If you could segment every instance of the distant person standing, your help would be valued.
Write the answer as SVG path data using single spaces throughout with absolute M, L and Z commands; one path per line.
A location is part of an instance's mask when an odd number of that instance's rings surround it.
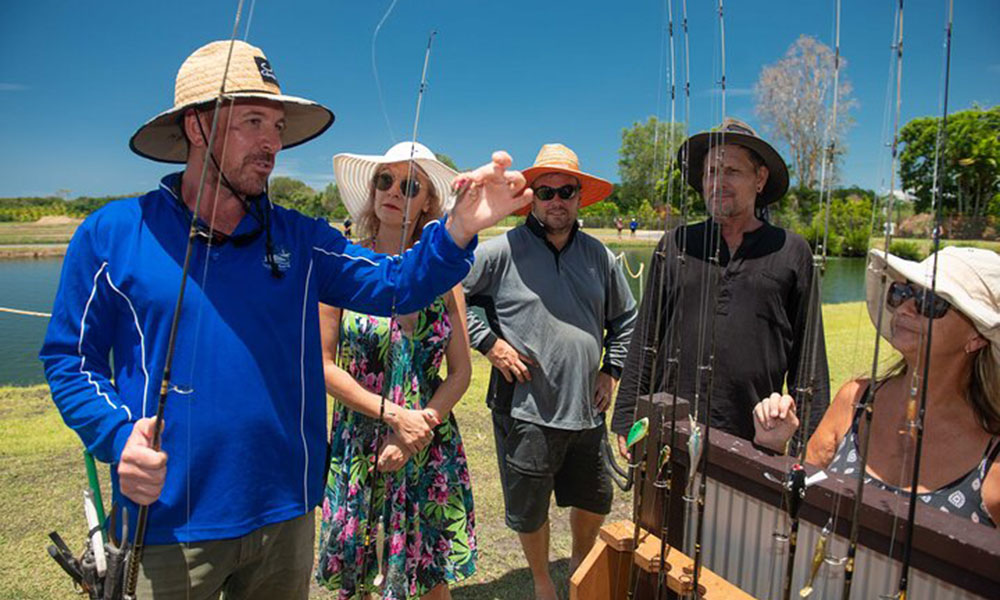
M 618 234 L 618 238 L 621 239 L 624 226 L 624 223 L 620 216 L 615 217 L 615 225 Z
M 634 237 L 639 224 L 637 219 L 634 215 L 629 223 L 630 233 L 631 237 Z
M 350 217 L 347 217 L 343 223 L 344 234 L 347 239 L 350 240 L 352 239 L 352 227 L 353 223 Z

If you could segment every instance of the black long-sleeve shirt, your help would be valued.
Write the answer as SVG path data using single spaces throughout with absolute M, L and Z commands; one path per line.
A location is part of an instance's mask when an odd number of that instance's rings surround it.
M 678 395 L 695 403 L 697 367 L 709 364 L 708 357 L 713 350 L 712 371 L 702 370 L 699 419 L 704 421 L 709 376 L 713 383 L 710 425 L 749 440 L 754 436 L 752 409 L 759 400 L 786 387 L 793 395 L 800 379 L 812 381 L 813 392 L 810 407 L 808 432 L 815 428 L 829 404 L 829 377 L 819 300 L 812 292 L 812 252 L 802 237 L 767 223 L 744 235 L 742 243 L 731 257 L 726 243 L 720 239 L 719 264 L 714 266 L 706 257 L 711 256 L 719 227 L 710 221 L 675 229 L 661 239 L 650 264 L 649 277 L 630 345 L 614 409 L 612 430 L 624 436 L 634 420 L 637 396 L 658 391 L 674 392 L 674 378 L 679 377 Z M 817 309 L 813 327 L 807 327 L 809 303 Z M 807 328 L 818 334 L 814 345 L 806 339 Z M 683 236 L 687 235 L 683 257 L 679 260 Z M 675 364 L 667 361 L 671 355 L 680 358 Z M 798 406 L 800 419 L 806 407 Z

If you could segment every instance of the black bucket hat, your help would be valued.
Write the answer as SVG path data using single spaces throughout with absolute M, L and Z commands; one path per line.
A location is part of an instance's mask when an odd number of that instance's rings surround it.
M 711 147 L 728 144 L 740 145 L 756 152 L 763 160 L 768 169 L 769 174 L 763 190 L 756 197 L 756 207 L 762 207 L 780 200 L 789 188 L 789 175 L 787 165 L 778 152 L 767 142 L 758 136 L 756 132 L 747 124 L 739 120 L 727 117 L 717 129 L 692 135 L 678 150 L 677 157 L 679 164 L 684 164 L 685 152 L 689 158 L 687 180 L 694 189 L 701 193 L 705 157 Z

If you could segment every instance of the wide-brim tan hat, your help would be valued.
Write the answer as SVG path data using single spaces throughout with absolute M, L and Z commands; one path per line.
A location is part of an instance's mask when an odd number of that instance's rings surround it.
M 532 187 L 533 181 L 542 175 L 552 173 L 564 173 L 575 177 L 581 182 L 579 208 L 584 207 L 602 200 L 609 196 L 613 190 L 613 185 L 608 181 L 581 171 L 576 153 L 563 144 L 543 144 L 532 167 L 522 170 L 528 187 Z M 515 212 L 521 215 L 526 215 L 532 209 L 530 204 Z
M 689 158 L 687 177 L 688 183 L 701 194 L 705 157 L 711 147 L 732 144 L 739 145 L 753 150 L 762 158 L 768 169 L 769 174 L 763 190 L 757 194 L 756 207 L 762 207 L 780 200 L 789 188 L 789 175 L 787 165 L 779 153 L 747 124 L 737 119 L 725 118 L 721 125 L 714 130 L 693 135 L 678 149 L 677 156 L 678 164 L 684 164 L 685 152 Z
M 181 125 L 182 114 L 188 109 L 214 102 L 219 95 L 225 72 L 224 105 L 228 105 L 230 99 L 237 103 L 245 99 L 263 99 L 281 103 L 284 107 L 286 125 L 281 134 L 282 148 L 290 148 L 315 138 L 331 126 L 335 117 L 329 109 L 313 101 L 283 94 L 268 59 L 260 49 L 241 41 L 214 41 L 198 49 L 187 58 L 181 66 L 176 77 L 174 106 L 156 116 L 139 128 L 130 140 L 130 148 L 139 155 L 157 161 L 172 163 L 183 163 L 187 161 L 188 144 Z M 229 60 L 230 47 L 233 55 Z M 230 59 L 228 71 L 225 66 Z
M 442 211 L 446 212 L 454 206 L 455 196 L 451 188 L 451 183 L 458 174 L 455 170 L 438 160 L 432 151 L 420 143 L 402 142 L 393 146 L 383 155 L 364 155 L 348 153 L 337 154 L 333 158 L 334 173 L 341 199 L 351 216 L 356 220 L 364 210 L 368 202 L 372 182 L 379 165 L 406 162 L 412 159 L 426 174 L 434 187 L 441 204 Z
M 956 309 L 971 320 L 977 331 L 991 343 L 993 357 L 1000 368 L 1000 255 L 988 249 L 960 247 L 947 247 L 939 251 L 935 285 L 935 293 L 946 300 Z M 880 335 L 887 340 L 891 339 L 891 323 L 892 313 L 884 299 L 889 285 L 881 285 L 881 274 L 885 273 L 888 281 L 908 281 L 925 288 L 930 289 L 934 270 L 933 254 L 921 262 L 909 261 L 877 249 L 869 251 L 869 262 L 866 274 L 866 291 L 868 312 L 873 324 L 878 324 L 880 303 L 882 307 Z

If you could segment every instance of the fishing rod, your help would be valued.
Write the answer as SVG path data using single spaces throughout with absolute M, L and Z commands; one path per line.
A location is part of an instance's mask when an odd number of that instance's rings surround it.
M 795 393 L 797 406 L 801 407 L 803 417 L 800 424 L 797 454 L 797 461 L 792 463 L 783 483 L 784 504 L 789 518 L 788 547 L 782 590 L 782 599 L 790 600 L 791 594 L 800 521 L 799 511 L 806 492 L 807 482 L 804 467 L 806 460 L 808 438 L 810 434 L 812 403 L 819 386 L 817 379 L 817 365 L 821 349 L 819 345 L 822 338 L 822 281 L 826 266 L 831 200 L 831 191 L 827 181 L 828 170 L 832 171 L 835 158 L 836 128 L 839 87 L 840 55 L 840 0 L 835 0 L 835 53 L 833 66 L 834 80 L 831 116 L 827 121 L 824 134 L 828 143 L 824 144 L 826 150 L 821 161 L 820 196 L 825 214 L 824 238 L 821 244 L 815 238 L 813 259 L 807 303 L 806 324 L 801 356 L 796 371 Z M 823 559 L 831 530 L 828 526 L 817 539 L 813 552 L 812 569 L 805 585 L 799 593 L 804 598 L 813 592 L 813 583 Z
M 661 261 L 658 269 L 653 269 L 649 284 L 655 296 L 653 310 L 656 316 L 651 340 L 648 329 L 650 324 L 648 319 L 642 319 L 644 330 L 640 334 L 640 338 L 643 342 L 642 353 L 639 363 L 640 370 L 644 370 L 648 354 L 650 367 L 646 387 L 651 401 L 657 387 L 658 378 L 657 367 L 663 329 L 665 286 L 662 285 L 666 261 Z M 633 494 L 633 512 L 632 517 L 633 529 L 632 548 L 635 553 L 638 549 L 640 530 L 640 519 L 639 510 L 643 503 L 648 469 L 648 440 L 643 444 L 642 448 L 633 450 L 638 442 L 635 438 L 636 428 L 649 429 L 650 416 L 636 421 L 625 442 L 638 472 L 638 483 Z M 658 118 L 653 121 L 654 127 L 654 149 L 651 176 L 654 180 L 658 180 L 662 173 L 659 167 L 659 141 L 661 125 Z M 637 592 L 640 579 L 635 559 L 629 561 L 627 599 L 632 600 Z M 663 32 L 661 32 L 659 79 L 657 93 L 656 112 L 659 116 L 663 60 Z M 655 426 L 656 432 L 653 448 L 655 453 L 662 444 L 663 426 L 663 410 Z M 673 133 L 673 115 L 671 115 L 670 129 L 666 132 L 667 139 L 664 144 L 668 152 Z M 638 407 L 638 399 L 642 387 L 641 382 L 636 388 L 635 403 Z M 656 412 L 655 406 L 651 403 L 651 416 L 655 417 Z M 665 214 L 664 228 L 665 232 L 669 219 Z M 658 468 L 654 477 L 654 485 L 659 476 Z M 636 463 L 635 459 L 637 454 L 641 457 Z M 671 79 L 673 75 L 671 66 Z
M 381 474 L 379 470 L 379 453 L 386 427 L 384 419 L 386 405 L 391 387 L 391 374 L 395 367 L 393 363 L 394 353 L 390 351 L 387 355 L 386 373 L 390 374 L 382 385 L 378 420 L 375 425 L 375 438 L 373 442 L 373 457 L 369 469 L 369 480 L 370 484 L 368 508 L 362 551 L 363 555 L 360 576 L 360 588 L 367 587 L 368 561 L 367 555 L 378 518 L 372 518 L 372 513 L 375 509 L 375 496 Z M 415 115 L 412 130 L 407 177 L 406 181 L 413 181 L 416 165 L 415 157 L 418 127 L 420 118 L 423 96 L 427 89 L 427 75 L 433 40 L 437 34 L 437 30 L 432 30 L 428 38 L 417 96 Z M 412 224 L 410 213 L 412 198 L 409 193 L 404 193 L 405 198 L 398 255 L 402 255 L 407 250 L 408 232 Z M 393 328 L 397 323 L 397 294 L 393 291 L 388 334 L 391 340 Z M 402 335 L 400 343 L 413 343 L 412 339 Z M 355 588 L 359 587 L 356 581 Z
M 225 95 L 225 87 L 238 30 L 244 0 L 239 0 L 235 18 L 226 61 L 221 80 L 219 93 L 215 101 L 206 154 L 202 166 L 199 184 L 189 229 L 178 294 L 171 322 L 166 355 L 151 445 L 152 449 L 157 452 L 161 449 L 163 420 L 167 398 L 170 388 L 171 370 L 179 324 L 194 243 L 198 236 L 198 216 L 210 161 L 212 157 L 211 149 L 218 132 L 219 122 L 219 115 Z M 149 515 L 149 505 L 140 505 L 138 513 L 135 535 L 130 555 L 126 559 L 125 578 L 122 592 L 124 600 L 134 600 L 139 568 L 145 547 L 144 539 Z M 127 540 L 123 539 L 123 545 L 127 544 Z
M 677 446 L 677 398 L 679 394 L 680 372 L 681 333 L 678 327 L 672 327 L 671 332 L 668 359 L 668 374 L 665 380 L 669 385 L 671 373 L 673 378 L 673 390 L 670 401 L 670 440 L 660 451 L 657 463 L 657 476 L 653 486 L 664 491 L 660 521 L 660 546 L 654 599 L 659 600 L 666 591 L 666 580 L 669 526 L 669 517 L 671 513 L 673 496 L 669 489 L 673 479 L 673 464 L 671 460 Z M 680 224 L 676 230 L 679 238 L 675 255 L 676 266 L 666 264 L 672 262 L 667 252 L 663 259 L 670 272 L 676 271 L 675 281 L 683 281 L 687 263 L 686 259 L 687 227 L 689 204 L 682 189 L 680 200 Z M 675 125 L 676 92 L 675 44 L 672 0 L 668 0 L 670 48 L 670 72 L 671 132 Z M 685 120 L 689 123 L 689 59 L 687 50 L 688 30 L 686 0 L 682 0 L 683 8 L 683 19 L 682 24 L 685 42 Z M 683 320 L 683 307 L 684 285 L 679 285 L 673 302 L 677 312 L 673 317 L 675 324 Z M 673 185 L 676 153 L 671 153 L 668 171 L 668 196 L 667 207 L 671 206 L 674 189 Z M 686 135 L 682 149 L 681 182 L 686 182 L 688 173 L 687 142 Z M 661 430 L 666 426 L 665 409 L 661 413 Z M 665 248 L 669 248 L 670 239 L 664 238 Z
M 869 449 L 871 426 L 875 397 L 875 385 L 877 381 L 882 324 L 886 295 L 887 273 L 883 267 L 879 282 L 880 289 L 875 327 L 875 343 L 869 384 L 860 401 L 864 412 L 864 432 L 861 437 L 858 465 L 858 478 L 856 483 L 851 520 L 851 526 L 845 559 L 845 575 L 840 600 L 849 600 L 853 582 L 860 524 L 860 515 L 863 499 Z M 895 180 L 895 169 L 898 146 L 898 124 L 901 105 L 901 83 L 903 51 L 903 0 L 898 0 L 895 23 L 893 51 L 896 63 L 896 109 L 890 170 L 890 191 L 887 201 L 886 215 L 890 217 L 894 196 L 892 190 Z M 884 227 L 886 252 L 890 246 L 892 235 L 892 229 L 888 220 Z
M 898 600 L 906 600 L 909 587 L 909 571 L 912 554 L 919 477 L 930 370 L 931 351 L 934 317 L 933 311 L 929 310 L 927 316 L 927 332 L 920 397 L 920 403 L 915 422 L 916 436 L 913 471 L 911 481 L 905 543 L 897 594 Z M 932 202 L 932 210 L 934 214 L 933 243 L 933 256 L 930 292 L 930 299 L 935 299 L 938 267 L 938 253 L 940 249 L 941 215 L 941 192 L 939 184 L 939 174 L 944 146 L 947 140 L 947 125 L 953 16 L 953 0 L 948 0 L 947 22 L 945 32 L 945 48 L 944 85 L 942 107 L 942 116 L 937 134 L 932 184 L 933 193 Z M 925 303 L 933 301 L 925 298 Z
M 704 431 L 699 431 L 695 418 L 691 418 L 691 432 L 688 440 L 689 454 L 692 465 L 688 486 L 692 486 L 692 479 L 697 477 L 700 481 L 696 498 L 696 516 L 693 560 L 692 591 L 697 597 L 699 593 L 699 582 L 703 556 L 703 546 L 705 503 L 707 488 L 706 474 L 708 463 L 709 438 L 711 429 L 711 408 L 714 391 L 714 369 L 716 309 L 713 305 L 708 334 L 709 353 L 706 362 L 697 366 L 695 390 L 697 414 L 703 372 L 708 374 Z M 715 287 L 715 299 L 718 304 L 718 279 L 721 268 L 720 256 L 722 240 L 721 226 L 712 221 L 711 234 L 705 238 L 706 245 L 711 241 L 713 247 L 711 259 L 706 262 L 706 268 L 711 275 L 703 280 L 702 311 L 703 318 L 707 317 L 709 286 Z M 726 115 L 726 59 L 724 5 L 723 0 L 718 0 L 718 14 L 720 38 L 720 85 L 721 109 L 724 120 Z M 721 129 L 715 136 L 720 149 L 725 147 L 725 130 Z M 699 334 L 699 362 L 704 356 L 704 338 Z M 717 192 L 721 173 L 712 178 L 713 195 Z M 709 156 L 708 160 L 721 159 L 721 151 L 716 158 Z M 706 324 L 702 320 L 702 333 Z M 701 463 L 700 469 L 695 465 Z

